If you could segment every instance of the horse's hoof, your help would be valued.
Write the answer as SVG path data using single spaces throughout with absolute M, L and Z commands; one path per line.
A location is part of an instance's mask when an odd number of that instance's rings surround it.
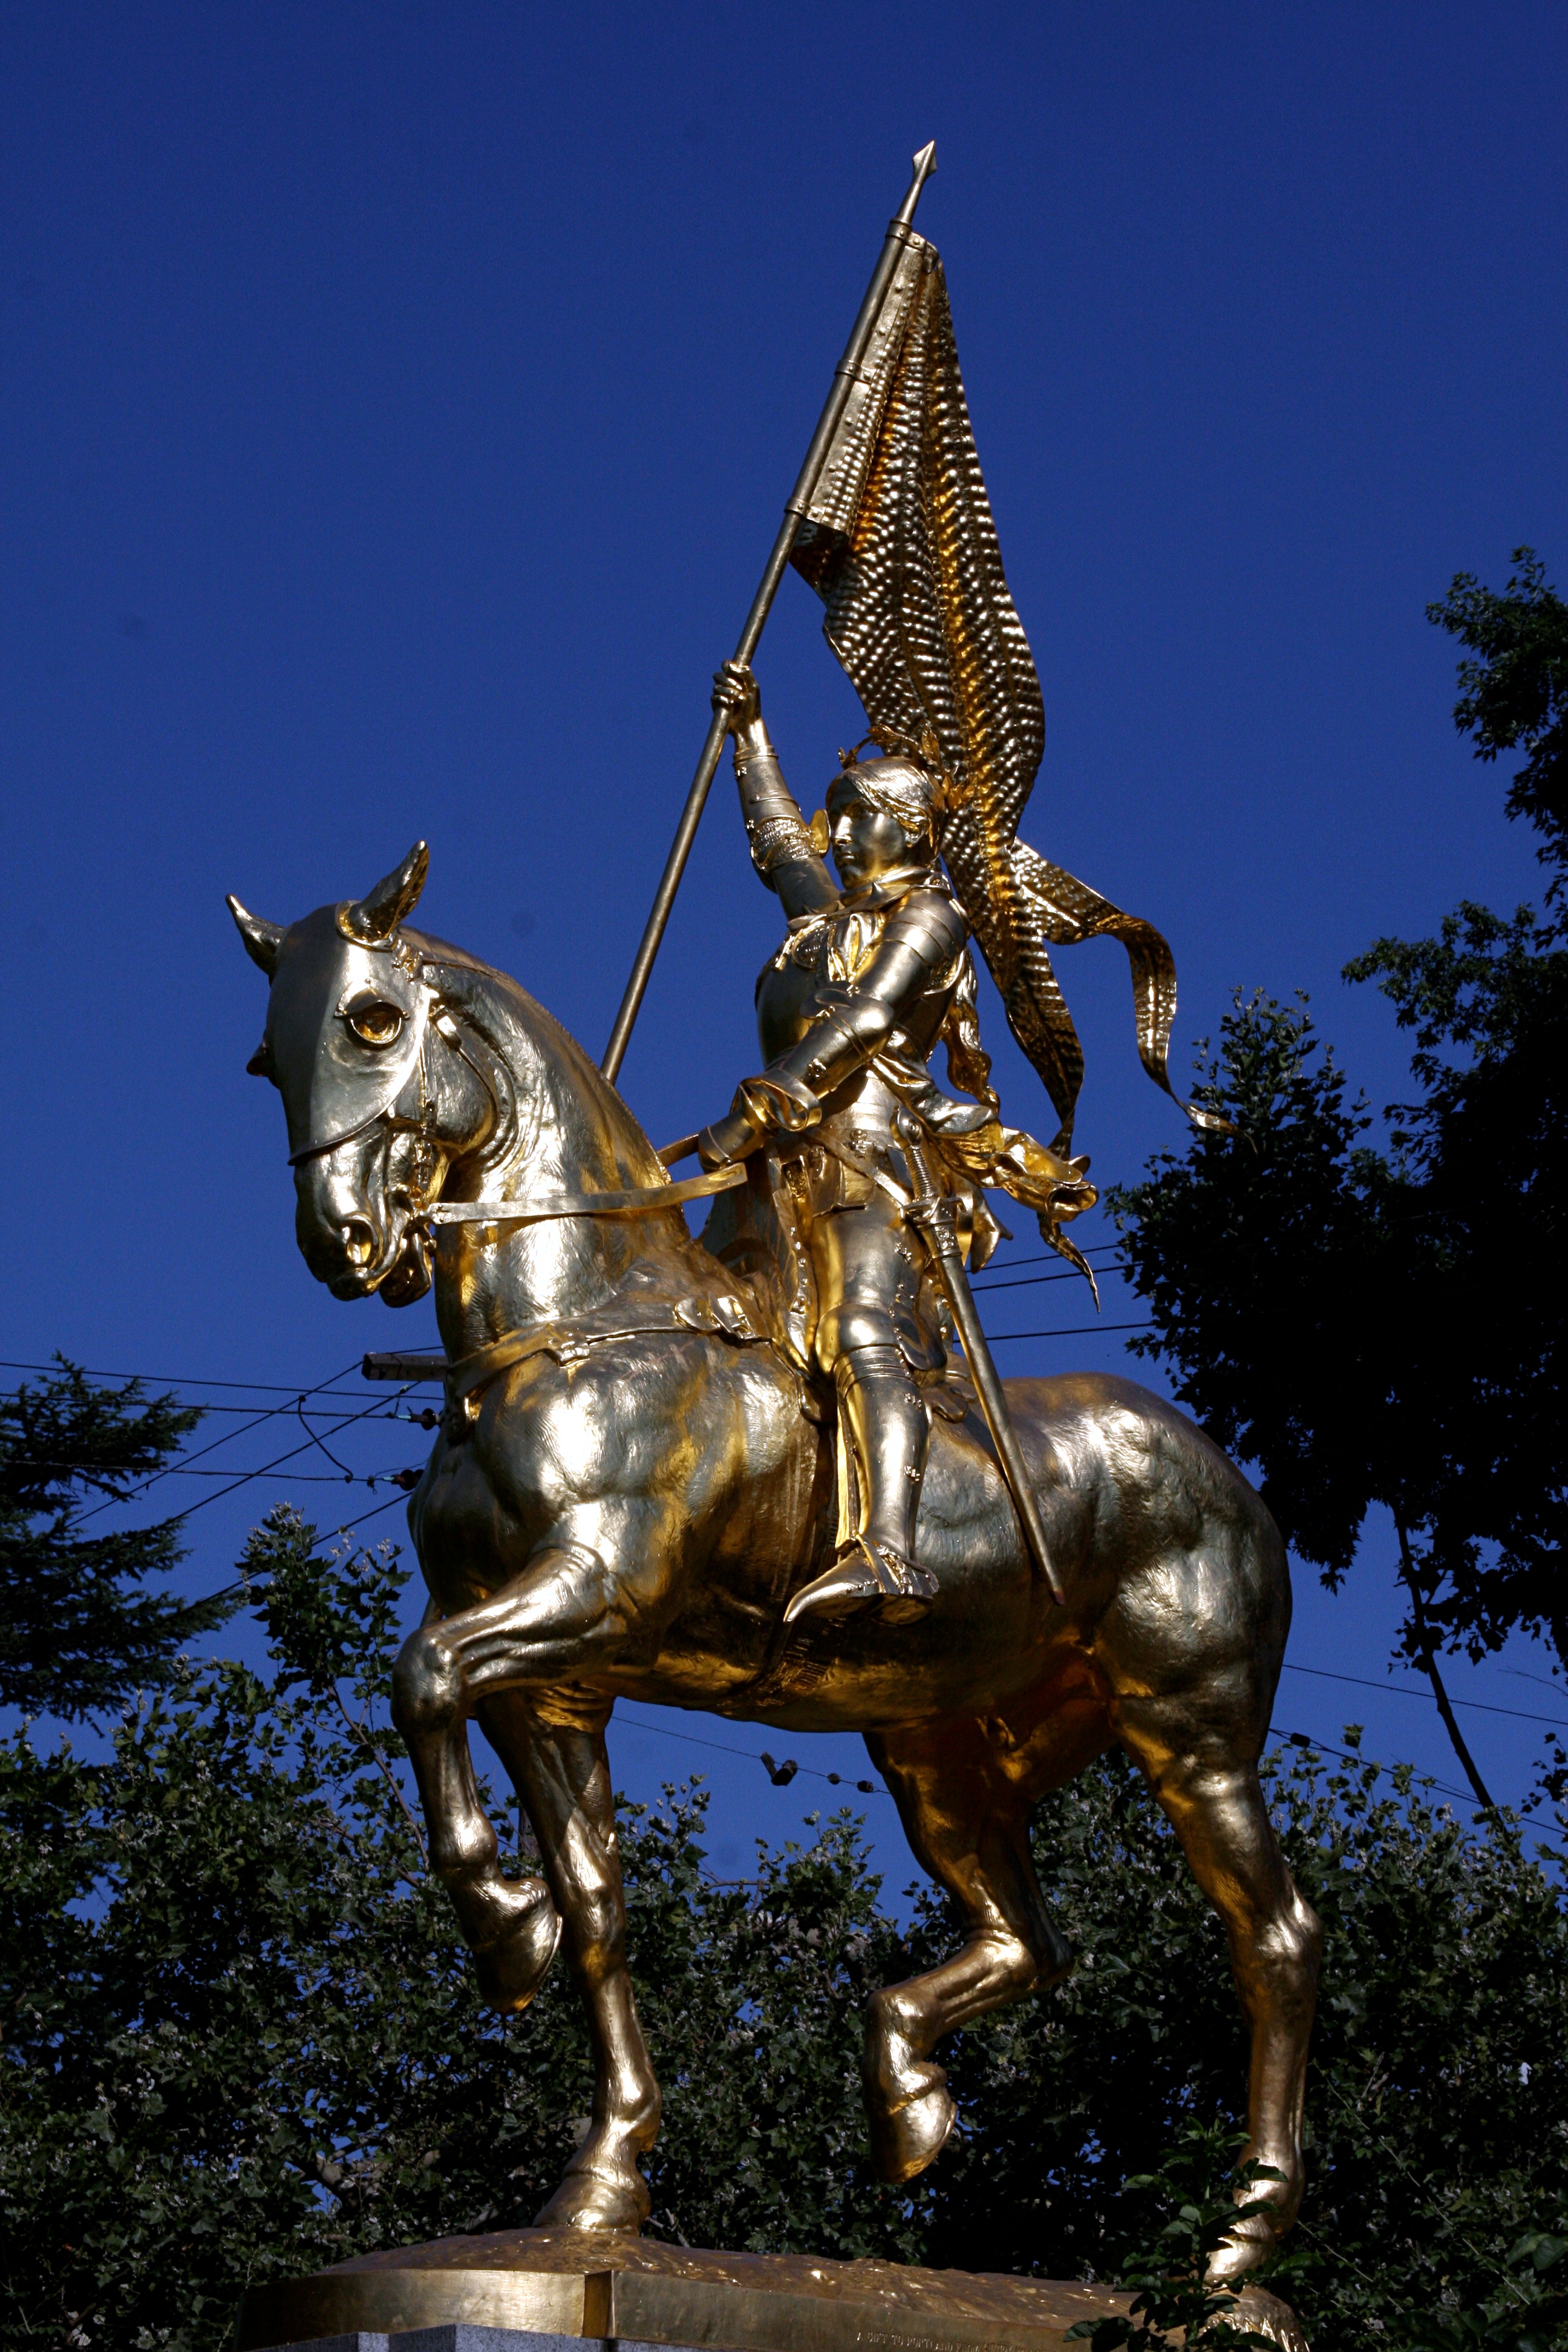
M 563 1922 L 542 1877 L 506 1884 L 510 1916 L 498 1936 L 473 1952 L 475 1969 L 481 1998 L 489 2008 L 502 2013 L 516 2013 L 525 2009 L 542 1985 L 560 1941 Z
M 651 2208 L 651 2193 L 634 2162 L 627 2167 L 602 2160 L 584 2166 L 574 2165 L 535 2219 L 534 2228 L 568 2228 L 608 2233 L 639 2233 Z
M 956 2116 L 956 2106 L 947 2089 L 944 2070 L 931 2063 L 918 2069 L 930 2078 L 924 2086 L 889 2107 L 879 2100 L 868 2103 L 873 2160 L 879 2178 L 892 2184 L 901 2184 L 915 2177 L 933 2161 L 947 2139 Z
M 1281 2352 L 1309 2352 L 1308 2341 L 1293 2311 L 1279 2299 L 1258 2286 L 1243 2288 L 1233 2314 L 1226 2315 L 1237 2327 L 1258 2334 Z
M 1266 2211 L 1235 2222 L 1206 2265 L 1205 2275 L 1207 2282 L 1219 2284 L 1233 2283 L 1241 2279 L 1279 2251 L 1279 2236 Z

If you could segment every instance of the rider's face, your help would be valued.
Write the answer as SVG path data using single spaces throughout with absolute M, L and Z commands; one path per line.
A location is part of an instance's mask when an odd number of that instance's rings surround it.
M 832 793 L 828 802 L 830 847 L 841 879 L 847 887 L 856 887 L 908 861 L 911 846 L 910 836 L 897 819 L 871 804 L 850 787 Z

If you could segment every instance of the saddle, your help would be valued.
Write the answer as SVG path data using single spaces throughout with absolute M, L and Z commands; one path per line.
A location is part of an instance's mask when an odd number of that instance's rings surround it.
M 868 1192 L 870 1177 L 859 1178 L 851 1155 L 834 1153 L 821 1171 L 812 1169 L 796 1145 L 784 1150 L 772 1143 L 748 1157 L 746 1184 L 720 1194 L 700 1236 L 701 1245 L 744 1292 L 771 1343 L 805 1382 L 807 1416 L 826 1425 L 836 1419 L 835 1390 L 816 1367 L 813 1350 L 820 1307 L 806 1234 L 806 1218 L 827 1205 L 847 1204 L 858 1180 Z M 894 1314 L 900 1346 L 931 1416 L 957 1423 L 978 1407 L 968 1377 L 939 1341 L 911 1315 Z

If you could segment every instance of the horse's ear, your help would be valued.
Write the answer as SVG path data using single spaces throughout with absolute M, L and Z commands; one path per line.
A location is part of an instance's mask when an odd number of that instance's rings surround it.
M 275 971 L 279 950 L 285 934 L 285 928 L 251 915 L 231 893 L 226 901 L 249 956 L 270 979 Z
M 418 841 L 400 866 L 383 879 L 363 900 L 345 904 L 338 911 L 338 927 L 344 936 L 366 945 L 386 940 L 416 905 L 428 871 L 428 853 L 426 842 Z

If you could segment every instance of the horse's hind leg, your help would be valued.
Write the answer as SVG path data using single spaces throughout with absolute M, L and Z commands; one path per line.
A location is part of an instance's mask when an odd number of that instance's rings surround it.
M 1170 1820 L 1192 1870 L 1226 1926 L 1235 1979 L 1251 2037 L 1247 2159 L 1255 2158 L 1283 2175 L 1251 2193 L 1267 2200 L 1273 2211 L 1239 2226 L 1209 2267 L 1215 2277 L 1237 2277 L 1257 2266 L 1295 2219 L 1305 2182 L 1300 2136 L 1305 2073 L 1322 1939 L 1321 1922 L 1296 1887 L 1265 1806 L 1251 1739 L 1239 1755 L 1225 1735 L 1222 1709 L 1179 1699 L 1124 1699 L 1118 1709 L 1117 1728 Z
M 502 1692 L 480 1703 L 478 1719 L 506 1765 L 539 1837 L 544 1871 L 563 1927 L 567 1958 L 586 2008 L 595 2062 L 591 2124 L 557 2189 L 538 2216 L 536 2225 L 639 2230 L 651 2200 L 637 2160 L 656 2138 L 662 2102 L 637 2019 L 626 1959 L 625 1904 L 611 1782 L 602 1722 L 568 1729 L 542 1721 L 537 1706 L 550 1707 L 549 1696 Z
M 910 2179 L 935 2158 L 955 2115 L 943 2071 L 930 2055 L 941 2037 L 988 2011 L 1060 1979 L 1070 1965 L 1071 1952 L 1045 1907 L 1027 1844 L 1027 1797 L 1001 1769 L 991 1741 L 979 1720 L 959 1719 L 868 1735 L 867 1746 L 894 1796 L 916 1858 L 960 1905 L 969 1931 L 958 1954 L 936 1969 L 871 1996 L 862 2074 L 873 2154 L 881 2177 L 896 2182 Z

